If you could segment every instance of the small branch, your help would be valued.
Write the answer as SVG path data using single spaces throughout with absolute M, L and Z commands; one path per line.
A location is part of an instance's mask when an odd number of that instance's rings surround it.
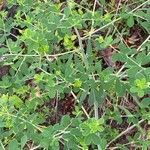
M 2 150 L 5 150 L 5 148 L 1 140 L 0 139 L 0 143 Z
M 94 17 L 95 10 L 96 6 L 97 0 L 95 0 L 94 3 L 93 7 L 92 16 Z M 94 31 L 93 30 L 94 23 L 94 19 L 92 19 L 92 23 L 90 32 Z
M 53 137 L 54 138 L 55 138 L 62 135 L 62 134 L 69 133 L 71 132 L 66 130 L 71 126 L 72 122 L 68 124 L 67 127 L 66 127 L 62 130 L 60 130 L 60 132 L 55 134 Z
M 138 123 L 131 126 L 124 131 L 122 132 L 111 141 L 106 145 L 106 148 L 108 148 L 110 144 L 111 144 L 119 138 L 124 135 L 128 133 L 129 132 L 139 124 L 140 124 L 146 120 L 143 119 L 138 122 Z
M 99 120 L 97 119 L 99 119 L 98 110 L 98 106 L 96 105 L 98 105 L 95 101 L 94 103 L 94 107 L 95 119 Z M 102 150 L 101 146 L 99 145 L 101 144 L 97 145 L 98 149 L 98 150 Z M 99 133 L 96 134 L 99 136 Z
M 19 117 L 15 115 L 8 113 L 2 113 L 2 115 L 12 116 L 10 117 L 18 118 L 18 119 L 31 125 L 36 129 L 41 132 L 43 132 L 43 129 L 40 127 L 25 119 L 21 117 Z M 0 115 L 1 115 L 1 114 L 0 113 Z
M 94 95 L 94 107 L 95 119 L 98 120 L 99 119 L 98 108 L 98 104 L 95 97 L 95 92 Z M 102 150 L 101 145 L 99 143 L 97 146 L 98 150 Z M 95 81 L 95 79 L 94 74 L 92 72 L 92 76 Z M 97 133 L 97 136 L 99 136 L 99 133 Z
M 30 149 L 31 150 L 35 150 L 39 148 L 41 146 L 39 145 L 37 146 L 36 146 Z
M 137 52 L 139 52 L 143 45 L 147 42 L 148 42 L 149 38 L 150 40 L 150 34 L 139 47 L 138 46 Z
M 83 43 L 82 45 L 82 40 L 78 31 L 77 28 L 74 27 L 76 34 L 77 35 L 80 49 L 81 56 L 82 54 L 83 61 L 87 70 L 89 67 L 87 58 L 84 52 Z
M 94 34 L 107 27 L 110 25 L 111 25 L 118 21 L 122 19 L 121 17 L 118 18 L 113 20 L 107 24 L 97 29 L 92 32 L 90 32 L 90 34 L 83 37 L 82 36 L 82 40 L 85 39 L 90 36 Z M 150 0 L 148 0 L 146 1 L 140 5 L 136 7 L 136 8 L 132 10 L 128 13 L 127 14 L 133 13 L 135 11 L 147 3 L 150 2 Z
M 138 65 L 140 64 L 138 64 L 130 58 L 134 57 L 139 51 L 140 51 L 143 45 L 147 42 L 148 42 L 149 38 L 150 40 L 150 34 L 144 41 L 137 49 L 137 52 L 136 53 L 131 55 L 131 57 L 128 57 L 132 62 L 136 64 L 136 65 L 142 69 L 141 66 Z M 127 63 L 125 63 L 119 70 L 116 74 L 118 76 L 124 68 Z
M 119 8 L 121 4 L 121 1 L 123 0 L 119 0 L 119 3 L 118 3 L 116 11 L 115 16 L 117 16 L 119 9 Z
M 6 58 L 7 57 L 15 56 L 22 57 L 39 57 L 43 55 L 33 54 L 29 55 L 31 54 L 16 54 L 10 53 L 12 54 L 5 54 L 0 57 L 2 57 Z M 68 54 L 75 52 L 77 52 L 77 50 L 71 50 L 73 51 L 69 51 L 62 53 L 54 54 L 52 55 L 46 54 L 42 56 L 48 58 L 49 57 L 54 58 Z
M 83 106 L 81 106 L 81 107 L 83 111 L 89 120 L 90 116 L 89 115 Z M 79 103 L 79 101 L 77 97 L 72 90 L 71 93 L 75 100 Z

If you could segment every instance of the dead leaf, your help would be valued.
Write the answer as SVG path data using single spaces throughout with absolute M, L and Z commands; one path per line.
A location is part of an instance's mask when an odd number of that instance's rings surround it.
M 0 10 L 1 10 L 6 6 L 7 2 L 6 0 L 0 0 Z

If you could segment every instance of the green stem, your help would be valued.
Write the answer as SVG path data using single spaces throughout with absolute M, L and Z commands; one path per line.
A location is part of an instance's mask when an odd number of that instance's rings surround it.
M 94 107 L 95 119 L 99 120 L 97 119 L 99 119 L 98 110 L 98 106 L 97 102 L 94 102 Z M 100 143 L 98 146 L 97 144 L 98 150 L 102 150 Z M 99 136 L 99 133 L 96 134 Z
M 89 67 L 88 61 L 86 55 L 85 55 L 83 46 L 81 38 L 79 33 L 77 29 L 78 28 L 74 28 L 77 35 L 80 49 L 80 52 L 82 56 L 84 64 L 85 64 L 86 69 L 90 68 Z

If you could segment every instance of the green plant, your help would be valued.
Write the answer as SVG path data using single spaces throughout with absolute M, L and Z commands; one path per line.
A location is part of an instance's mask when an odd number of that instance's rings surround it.
M 89 1 L 87 0 L 76 1 L 70 0 L 61 2 L 57 1 L 39 0 L 35 1 L 27 0 L 8 0 L 6 9 L 1 10 L 0 19 L 0 114 L 0 149 L 16 150 L 25 149 L 39 149 L 54 150 L 61 149 L 80 150 L 96 149 L 101 150 L 113 148 L 124 149 L 132 148 L 139 149 L 148 149 L 150 140 L 147 128 L 150 117 L 149 109 L 150 85 L 150 68 L 149 21 L 149 0 L 143 0 L 120 2 L 100 0 Z M 118 140 L 127 133 L 124 144 Z M 137 128 L 137 133 L 132 129 Z M 128 133 L 133 130 L 133 135 Z

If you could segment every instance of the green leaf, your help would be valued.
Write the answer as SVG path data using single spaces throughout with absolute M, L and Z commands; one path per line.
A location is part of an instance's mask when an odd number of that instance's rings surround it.
M 75 79 L 74 83 L 74 87 L 79 88 L 82 86 L 82 81 L 79 79 Z
M 140 90 L 142 91 L 138 91 L 138 95 L 139 97 L 143 97 L 144 95 L 144 91 Z
M 54 98 L 56 94 L 57 90 L 55 87 L 50 87 L 49 90 L 48 95 L 50 98 Z
M 99 0 L 102 5 L 105 5 L 105 0 Z
M 19 148 L 19 144 L 17 140 L 15 139 L 11 141 L 8 145 L 8 150 L 21 150 Z
M 92 144 L 99 145 L 100 143 L 100 137 L 95 134 L 91 134 L 85 137 L 85 143 L 88 145 Z
M 28 139 L 27 135 L 24 135 L 21 139 L 21 149 L 23 149 L 25 145 L 28 140 Z
M 149 108 L 150 106 L 150 98 L 145 98 L 140 102 L 142 103 L 140 103 L 142 108 Z
M 143 79 L 136 79 L 135 82 L 136 86 L 140 88 L 140 89 L 144 89 L 148 88 L 148 86 L 147 82 L 145 78 L 141 78 Z
M 100 144 L 100 139 L 101 141 L 100 137 L 95 134 L 91 134 L 91 136 L 93 144 L 98 145 Z
M 91 134 L 87 136 L 86 135 L 85 139 L 84 139 L 86 144 L 89 145 L 92 143 L 92 138 Z
M 125 43 L 120 43 L 119 46 L 120 51 L 124 54 L 127 54 L 131 52 L 133 50 L 131 49 L 124 44 Z
M 18 96 L 14 95 L 10 97 L 9 100 L 9 101 L 13 103 L 15 107 L 20 108 L 23 104 L 23 102 Z
M 55 139 L 53 139 L 50 145 L 52 148 L 52 150 L 60 150 L 59 147 L 59 141 Z
M 139 91 L 137 87 L 134 86 L 130 88 L 130 91 L 133 93 L 135 93 Z
M 48 149 L 50 145 L 50 140 L 47 138 L 42 138 L 40 142 L 40 145 L 46 149 Z
M 99 36 L 99 38 L 97 39 L 99 43 L 103 43 L 104 41 L 104 40 L 103 36 Z
M 124 95 L 126 91 L 124 83 L 122 82 L 118 79 L 116 81 L 115 88 L 118 95 L 119 96 L 123 96 Z
M 12 85 L 12 84 L 7 76 L 6 76 L 2 78 L 2 81 L 0 81 L 0 88 L 5 88 L 3 89 L 8 88 Z
M 69 115 L 66 115 L 62 117 L 61 121 L 61 125 L 65 127 L 69 125 L 71 120 L 71 119 Z
M 0 118 L 0 128 L 5 127 L 5 122 L 3 121 L 4 120 Z
M 131 14 L 127 20 L 127 23 L 128 27 L 133 27 L 134 23 L 134 18 Z

